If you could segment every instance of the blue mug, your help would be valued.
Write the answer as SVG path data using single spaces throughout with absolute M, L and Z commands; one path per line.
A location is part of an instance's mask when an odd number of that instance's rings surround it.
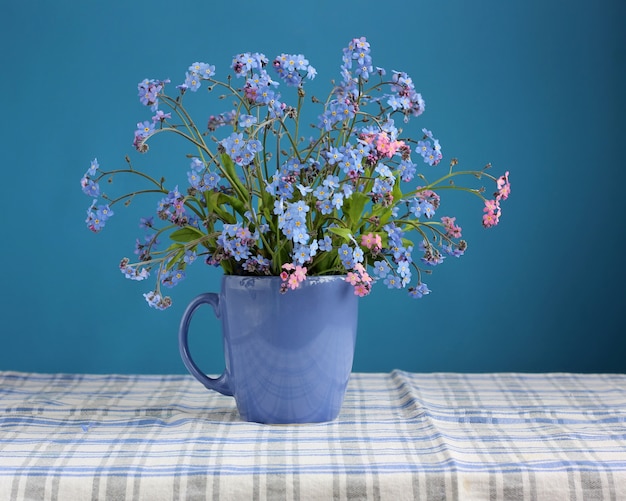
M 207 388 L 234 397 L 241 418 L 247 421 L 272 424 L 287 423 L 307 423 L 331 421 L 338 416 L 352 368 L 357 328 L 358 298 L 342 276 L 309 277 L 296 289 L 280 293 L 281 278 L 273 276 L 257 277 L 225 275 L 222 280 L 220 293 L 204 293 L 192 300 L 182 318 L 179 331 L 179 347 L 182 359 L 189 372 Z M 216 316 L 221 319 L 226 370 L 218 377 L 213 379 L 202 372 L 192 358 L 188 346 L 188 332 L 193 313 L 203 304 L 211 305 Z

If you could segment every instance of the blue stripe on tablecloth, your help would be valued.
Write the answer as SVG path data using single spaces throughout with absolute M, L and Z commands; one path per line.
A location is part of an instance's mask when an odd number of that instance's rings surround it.
M 292 464 L 249 467 L 230 465 L 213 468 L 202 465 L 187 465 L 182 463 L 176 466 L 160 467 L 130 466 L 118 467 L 112 466 L 104 467 L 100 466 L 92 468 L 80 467 L 31 466 L 25 469 L 5 467 L 0 468 L 0 477 L 6 476 L 23 475 L 38 477 L 89 477 L 97 473 L 103 476 L 159 477 L 164 476 L 173 477 L 203 475 L 227 475 L 231 476 L 244 475 L 277 474 L 294 473 Z M 376 470 L 381 473 L 440 473 L 452 471 L 499 474 L 529 471 L 548 473 L 553 472 L 596 472 L 609 471 L 621 472 L 626 471 L 626 462 L 598 462 L 590 461 L 574 464 L 570 462 L 538 462 L 523 466 L 516 463 L 502 463 L 495 467 L 471 463 L 464 463 L 451 460 L 435 466 L 420 466 L 410 465 L 402 462 L 378 465 Z M 370 468 L 363 466 L 344 465 L 339 468 L 330 466 L 304 467 L 298 469 L 297 474 L 322 475 L 337 473 L 353 475 L 361 475 L 371 472 Z
M 150 445 L 187 445 L 191 444 L 202 445 L 212 445 L 222 443 L 245 445 L 254 445 L 258 440 L 255 436 L 243 437 L 229 436 L 227 440 L 222 440 L 209 437 L 200 437 L 192 439 L 185 439 L 159 438 L 155 439 L 133 438 L 112 438 L 108 439 L 100 438 L 93 438 L 83 440 L 84 444 L 95 445 L 108 445 L 112 444 L 127 445 L 145 444 Z M 447 434 L 446 437 L 461 443 L 502 443 L 502 437 L 476 435 L 472 438 Z M 45 432 L 41 430 L 35 438 L 22 438 L 0 439 L 0 444 L 18 444 L 23 443 L 28 445 L 41 442 Z M 396 436 L 380 435 L 367 438 L 367 442 L 377 444 L 377 452 L 385 449 L 378 446 L 401 440 Z M 45 438 L 45 443 L 60 445 L 77 443 L 76 432 L 69 431 L 65 433 L 73 437 L 68 439 L 52 438 Z M 597 435 L 569 434 L 567 437 L 553 437 L 563 442 L 575 442 L 579 440 L 597 439 Z M 430 443 L 442 434 L 437 433 L 410 438 L 413 443 Z M 626 433 L 601 436 L 601 440 L 605 442 L 626 440 Z M 538 441 L 537 437 L 511 436 L 520 446 L 527 442 L 534 443 Z M 340 442 L 346 444 L 353 443 L 358 444 L 363 441 L 361 437 L 351 436 L 342 436 Z M 307 450 L 304 446 L 308 443 L 319 444 L 320 438 L 302 438 L 297 441 L 303 446 L 301 450 Z M 267 437 L 264 442 L 270 444 L 283 443 L 290 439 Z M 624 447 L 616 444 L 614 448 L 603 446 L 602 450 L 607 451 L 625 452 Z M 425 447 L 420 444 L 420 452 L 440 449 L 440 447 Z M 466 448 L 457 447 L 453 444 L 446 444 L 448 448 L 459 451 L 466 450 Z M 583 451 L 588 449 L 583 447 L 579 449 L 568 447 L 568 451 Z M 488 451 L 492 454 L 498 454 L 498 450 L 493 447 Z

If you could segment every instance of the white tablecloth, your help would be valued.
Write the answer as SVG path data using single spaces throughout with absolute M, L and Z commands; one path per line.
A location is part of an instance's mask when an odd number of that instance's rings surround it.
M 112 500 L 283 499 L 483 500 L 626 500 L 626 375 L 540 374 L 420 374 L 395 371 L 388 374 L 353 373 L 340 417 L 335 422 L 301 426 L 263 425 L 240 421 L 233 399 L 207 390 L 188 375 L 83 375 L 0 372 L 0 499 Z

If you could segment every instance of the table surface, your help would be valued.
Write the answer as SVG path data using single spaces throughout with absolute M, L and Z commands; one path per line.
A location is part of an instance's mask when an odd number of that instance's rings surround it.
M 444 373 L 422 374 L 393 371 L 389 373 L 353 373 L 340 415 L 334 422 L 309 425 L 262 425 L 240 421 L 233 399 L 207 390 L 189 375 L 103 375 L 0 372 L 0 499 L 136 500 L 209 499 L 324 499 L 523 500 L 527 499 L 626 500 L 626 374 L 472 374 Z

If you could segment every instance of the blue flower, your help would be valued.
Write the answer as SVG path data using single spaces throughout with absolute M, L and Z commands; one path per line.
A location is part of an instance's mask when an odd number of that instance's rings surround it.
M 155 126 L 153 122 L 149 121 L 145 121 L 137 123 L 137 128 L 135 132 L 135 140 L 144 140 L 148 138 L 151 134 L 155 132 Z
M 390 271 L 390 267 L 386 261 L 380 260 L 381 261 L 376 261 L 374 264 L 374 273 L 377 277 L 382 278 L 386 277 Z
M 342 68 L 347 73 L 344 77 L 344 79 L 348 79 L 350 74 L 349 71 L 353 66 L 353 61 L 357 67 L 355 73 L 365 79 L 369 78 L 369 73 L 373 72 L 372 63 L 370 53 L 369 44 L 364 37 L 353 39 L 343 51 L 343 63 Z
M 363 141 L 359 140 L 359 142 L 355 145 L 354 150 L 360 159 L 362 159 L 369 156 L 373 149 L 372 145 L 368 144 Z
M 459 257 L 463 255 L 464 255 L 464 249 L 462 249 L 458 247 L 453 247 L 452 244 L 444 244 L 442 243 L 441 247 L 444 252 L 448 255 L 453 256 L 458 258 Z
M 262 146 L 260 142 L 261 141 L 254 140 L 247 142 L 240 156 L 237 161 L 237 165 L 245 166 L 249 165 L 253 162 L 255 157 L 258 152 L 262 150 Z
M 311 257 L 311 249 L 308 245 L 298 244 L 294 246 L 292 254 L 294 261 L 300 264 L 306 263 Z
M 401 277 L 404 277 L 411 274 L 409 266 L 409 263 L 406 261 L 400 261 L 402 262 L 398 263 L 397 272 Z
M 258 238 L 258 234 L 253 235 L 248 228 L 242 226 L 240 222 L 235 224 L 224 224 L 222 231 L 217 240 L 218 245 L 222 247 L 227 255 L 232 257 L 237 261 L 246 260 L 251 254 L 249 245 Z
M 423 211 L 425 217 L 429 219 L 433 217 L 435 213 L 435 211 L 434 207 L 431 203 L 427 202 L 426 201 Z
M 305 228 L 303 224 L 301 227 L 294 228 L 293 233 L 292 239 L 295 244 L 303 244 L 303 245 L 308 243 L 310 237 Z
M 324 238 L 319 240 L 318 241 L 319 250 L 323 251 L 327 251 L 327 252 L 332 250 L 332 241 L 330 237 L 328 236 L 324 236 Z
M 444 257 L 440 253 L 440 252 L 429 245 L 421 245 L 420 248 L 424 250 L 424 255 L 420 258 L 422 262 L 430 266 L 435 266 L 439 264 L 443 263 Z
M 363 250 L 360 247 L 356 247 L 353 252 L 353 258 L 354 262 L 363 262 L 364 258 Z
M 238 123 L 240 127 L 245 128 L 250 127 L 254 124 L 257 123 L 257 118 L 251 115 L 243 114 L 239 115 L 239 119 Z
M 403 103 L 399 100 L 397 95 L 392 95 L 388 97 L 387 103 L 394 111 L 400 108 L 404 107 Z
M 334 209 L 330 199 L 326 199 L 318 202 L 316 205 L 322 215 L 327 215 L 332 213 Z
M 425 163 L 427 163 L 432 166 L 437 165 L 442 158 L 441 147 L 438 140 L 433 137 L 432 132 L 426 129 L 422 129 L 425 135 L 424 140 L 419 141 L 415 151 L 423 157 Z M 430 139 L 434 142 L 431 144 Z
M 125 278 L 136 281 L 141 281 L 149 277 L 149 273 L 147 269 L 143 268 L 142 267 L 140 271 L 137 266 L 128 266 L 128 259 L 124 258 L 120 264 L 120 271 L 124 274 Z
M 233 58 L 232 68 L 238 77 L 244 75 L 249 71 L 253 69 L 262 69 L 268 62 L 268 60 L 263 53 L 251 53 L 247 52 L 238 55 Z
M 282 54 L 275 58 L 273 65 L 279 76 L 284 80 L 287 85 L 294 86 L 299 86 L 301 83 L 303 78 L 299 71 L 306 72 L 306 77 L 310 79 L 314 78 L 317 72 L 314 68 L 309 65 L 309 61 L 301 54 L 296 55 Z
M 416 172 L 416 165 L 409 160 L 401 160 L 401 161 L 398 167 L 398 170 L 401 176 L 402 181 L 406 182 L 410 182 L 413 178 Z
M 390 289 L 397 289 L 401 288 L 401 280 L 397 277 L 394 275 L 389 275 L 383 281 L 386 286 Z
M 203 176 L 203 182 L 206 187 L 212 189 L 216 188 L 218 184 L 221 179 L 221 177 L 216 173 L 209 171 Z
M 435 210 L 433 205 L 429 202 L 423 199 L 414 198 L 410 204 L 410 211 L 414 214 L 416 218 L 423 216 L 427 218 L 431 218 L 435 214 Z
M 193 172 L 199 172 L 205 168 L 203 161 L 196 157 L 193 157 L 191 160 L 190 166 Z
M 187 71 L 185 80 L 183 86 L 191 91 L 195 92 L 200 88 L 201 84 L 201 80 L 200 76 L 194 73 L 188 72 Z
M 107 220 L 114 215 L 114 212 L 110 209 L 109 205 L 100 205 L 96 207 L 97 200 L 94 200 L 91 205 L 87 211 L 87 218 L 85 221 L 89 229 L 95 232 L 99 231 L 104 227 Z
M 327 110 L 322 114 L 318 118 L 318 128 L 322 129 L 325 131 L 331 131 L 335 122 L 332 117 L 330 111 Z
M 322 186 L 318 186 L 313 192 L 313 194 L 317 199 L 321 201 L 327 199 L 330 194 L 330 192 L 326 187 Z
M 86 173 L 86 175 L 91 176 L 95 176 L 96 173 L 99 167 L 99 163 L 98 163 L 97 159 L 93 158 L 95 159 L 91 161 L 90 166 Z
M 244 268 L 251 272 L 258 272 L 267 274 L 269 271 L 271 265 L 271 261 L 269 259 L 265 258 L 259 254 L 250 258 L 245 262 Z
M 362 172 L 362 168 L 360 164 L 355 155 L 351 154 L 351 150 L 349 153 L 344 155 L 341 161 L 340 165 L 345 174 L 349 174 L 352 172 Z
M 374 185 L 371 191 L 376 194 L 383 195 L 387 193 L 391 193 L 393 189 L 393 184 L 395 184 L 388 179 L 375 178 Z
M 331 190 L 337 189 L 339 186 L 339 177 L 337 176 L 329 175 L 323 180 L 322 184 Z
M 161 284 L 169 288 L 173 288 L 175 286 L 186 277 L 184 271 L 176 269 L 178 270 L 171 270 L 167 272 L 161 274 Z
M 239 261 L 247 259 L 251 254 L 250 250 L 247 244 L 242 242 L 241 240 L 237 240 L 234 244 L 230 251 L 235 260 Z
M 294 219 L 300 219 L 305 217 L 307 212 L 309 211 L 309 207 L 307 205 L 304 201 L 301 200 L 294 203 L 288 203 L 287 214 Z
M 147 293 L 143 294 L 144 297 L 150 306 L 159 310 L 164 310 L 170 306 L 171 306 L 171 299 L 168 297 L 162 297 L 157 291 L 152 291 Z
M 155 227 L 153 221 L 155 219 L 151 216 L 147 218 L 140 218 L 140 222 L 139 227 L 143 229 L 147 229 Z
M 84 176 L 81 180 L 82 191 L 87 195 L 93 197 L 97 197 L 100 195 L 100 191 L 99 184 L 91 179 Z
M 425 283 L 420 283 L 415 287 L 409 288 L 408 292 L 411 297 L 416 298 L 421 298 L 425 295 L 429 294 L 432 291 L 430 291 Z
M 185 252 L 183 259 L 185 263 L 190 264 L 194 262 L 196 260 L 197 256 L 196 252 L 188 249 Z
M 204 187 L 202 184 L 202 178 L 196 171 L 192 170 L 187 173 L 188 179 L 190 186 L 200 191 L 203 191 Z
M 208 79 L 215 75 L 215 66 L 204 63 L 194 62 L 188 69 L 192 74 L 197 75 L 201 79 Z
M 332 198 L 331 203 L 336 209 L 340 209 L 342 207 L 343 203 L 343 194 L 341 193 L 335 193 Z
M 305 186 L 302 184 L 298 184 L 296 187 L 300 193 L 302 197 L 304 197 L 309 193 L 313 192 L 313 188 L 312 188 L 309 186 Z
M 344 243 L 338 250 L 339 256 L 342 261 L 347 259 L 351 259 L 352 257 L 352 250 L 348 244 Z
M 138 84 L 139 96 L 140 101 L 143 105 L 150 106 L 152 112 L 157 111 L 159 103 L 158 96 L 165 84 L 170 82 L 169 80 L 159 81 L 151 79 L 145 79 Z
M 330 147 L 332 148 L 328 151 L 324 153 L 330 165 L 334 165 L 341 161 L 343 158 L 343 153 L 336 147 Z
M 388 223 L 382 228 L 386 231 L 390 241 L 397 244 L 401 244 L 402 239 L 404 232 L 393 223 Z
M 284 202 L 281 198 L 280 200 L 276 200 L 274 203 L 274 207 L 273 212 L 276 215 L 280 215 L 284 214 Z
M 240 156 L 245 144 L 242 133 L 237 133 L 233 132 L 231 135 L 221 141 L 220 143 L 224 148 L 226 152 L 230 157 L 234 161 Z
M 382 178 L 387 178 L 393 180 L 395 179 L 392 172 L 388 166 L 384 164 L 380 163 L 375 167 L 375 172 L 379 174 Z

